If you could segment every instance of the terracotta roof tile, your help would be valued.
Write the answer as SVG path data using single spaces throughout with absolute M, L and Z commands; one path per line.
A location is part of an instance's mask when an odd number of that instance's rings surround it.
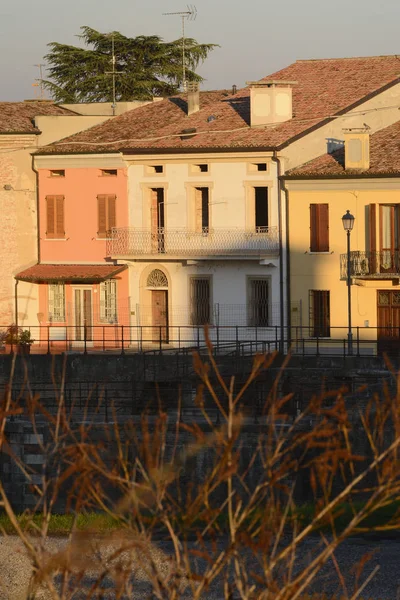
M 71 115 L 76 114 L 71 111 L 56 105 L 51 102 L 33 102 L 0 102 L 0 134 L 15 133 L 29 133 L 36 134 L 40 131 L 33 125 L 33 120 L 36 116 L 49 115 Z
M 360 58 L 315 60 L 301 60 L 263 79 L 298 81 L 293 87 L 293 117 L 290 121 L 269 127 L 253 128 L 249 127 L 250 101 L 248 88 L 242 89 L 235 95 L 229 95 L 225 92 L 213 93 L 201 92 L 200 111 L 188 117 L 186 113 L 186 102 L 181 95 L 128 112 L 114 119 L 44 148 L 37 152 L 63 154 L 85 152 L 140 151 L 185 149 L 278 148 L 297 136 L 302 135 L 331 116 L 356 105 L 383 88 L 400 81 L 400 60 L 395 56 L 380 56 Z M 196 136 L 182 140 L 180 134 L 185 128 L 197 128 Z M 214 116 L 215 120 L 207 121 L 209 116 Z
M 370 136 L 370 168 L 367 170 L 352 169 L 346 171 L 344 165 L 344 148 L 336 150 L 331 154 L 325 154 L 299 167 L 288 171 L 286 175 L 291 178 L 307 176 L 342 176 L 344 177 L 361 175 L 385 175 L 396 174 L 400 175 L 400 120 L 394 124 L 387 127 Z
M 82 265 L 60 264 L 37 264 L 18 273 L 15 277 L 18 280 L 30 282 L 55 281 L 66 281 L 77 282 L 81 281 L 92 282 L 99 282 L 113 277 L 126 269 L 126 265 Z

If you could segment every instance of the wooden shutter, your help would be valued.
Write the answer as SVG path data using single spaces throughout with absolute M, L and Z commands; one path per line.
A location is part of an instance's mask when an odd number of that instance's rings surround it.
M 310 204 L 310 252 L 329 252 L 329 204 Z
M 106 210 L 107 196 L 101 195 L 97 197 L 98 205 L 98 230 L 97 235 L 101 238 L 106 237 L 107 225 L 107 217 Z
M 202 188 L 195 188 L 195 231 L 197 232 L 201 232 L 202 230 Z
M 107 231 L 112 229 L 112 228 L 116 226 L 116 196 L 108 196 L 108 200 L 107 205 L 108 214 Z
M 64 215 L 64 196 L 56 196 L 55 199 L 56 212 L 55 227 L 56 237 L 61 238 L 65 236 Z
M 55 196 L 47 196 L 46 199 L 47 207 L 46 205 L 47 219 L 47 224 L 46 237 L 55 237 Z
M 376 226 L 376 204 L 369 204 L 368 214 L 369 218 L 368 220 L 369 236 L 369 245 L 368 249 L 369 253 L 369 272 L 373 274 L 377 272 L 377 255 Z

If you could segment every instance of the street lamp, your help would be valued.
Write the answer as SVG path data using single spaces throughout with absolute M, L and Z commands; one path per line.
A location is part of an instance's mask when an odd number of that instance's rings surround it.
M 353 351 L 353 347 L 351 317 L 351 265 L 350 242 L 350 235 L 354 225 L 355 218 L 348 209 L 346 213 L 342 218 L 343 227 L 347 234 L 347 277 L 348 299 L 348 354 L 352 355 Z

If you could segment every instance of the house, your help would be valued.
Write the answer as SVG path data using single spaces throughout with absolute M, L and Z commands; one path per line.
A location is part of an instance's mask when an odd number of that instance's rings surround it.
M 351 317 L 353 354 L 391 352 L 399 353 L 400 344 L 400 149 L 400 121 L 371 135 L 368 129 L 350 128 L 342 133 L 342 146 L 286 173 L 284 180 L 289 199 L 290 287 L 292 299 L 300 303 L 302 327 L 294 327 L 292 333 L 294 344 L 305 346 L 306 351 L 314 351 L 318 339 L 319 352 L 348 352 L 348 290 L 347 286 L 348 264 L 346 233 L 343 228 L 342 217 L 348 210 L 356 218 L 350 235 Z
M 399 64 L 396 56 L 300 61 L 235 93 L 224 91 L 199 93 L 195 86 L 182 95 L 131 111 L 95 127 L 40 149 L 34 156 L 34 165 L 39 174 L 39 200 L 41 228 L 41 267 L 57 266 L 64 285 L 58 296 L 64 304 L 72 297 L 70 311 L 64 308 L 62 326 L 74 326 L 82 299 L 78 294 L 74 300 L 66 286 L 76 284 L 61 272 L 64 267 L 97 265 L 100 257 L 104 264 L 125 267 L 112 285 L 114 307 L 128 307 L 112 311 L 117 325 L 129 322 L 129 346 L 134 342 L 188 344 L 201 340 L 203 324 L 213 324 L 212 334 L 218 343 L 259 341 L 281 349 L 290 325 L 301 324 L 300 299 L 291 295 L 288 285 L 289 256 L 287 250 L 288 229 L 286 196 L 281 177 L 286 171 L 316 158 L 341 144 L 342 129 L 356 127 L 367 121 L 371 134 L 397 121 L 400 102 Z M 46 325 L 53 325 L 51 279 L 36 277 L 35 282 L 48 288 L 41 296 L 40 312 Z M 90 334 L 94 337 L 95 289 L 96 282 L 87 280 L 91 294 L 87 296 Z M 61 203 L 60 240 L 48 240 L 56 226 L 53 206 Z M 52 170 L 64 173 L 58 179 L 51 176 Z M 27 280 L 26 273 L 18 274 L 18 280 Z M 304 215 L 298 214 L 298 223 L 303 223 Z

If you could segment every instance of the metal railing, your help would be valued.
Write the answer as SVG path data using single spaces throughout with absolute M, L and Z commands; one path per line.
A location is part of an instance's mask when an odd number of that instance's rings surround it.
M 155 255 L 160 254 L 185 256 L 219 256 L 252 255 L 256 256 L 270 254 L 277 254 L 279 250 L 278 227 L 260 227 L 251 232 L 232 228 L 228 230 L 218 229 L 211 229 L 199 232 L 186 229 L 174 229 L 160 228 L 155 232 L 127 227 L 125 228 L 114 228 L 108 233 L 107 244 L 107 256 L 114 256 Z
M 208 333 L 216 354 L 242 356 L 277 351 L 285 353 L 291 351 L 294 355 L 327 356 L 374 356 L 385 353 L 400 357 L 400 327 L 352 327 L 353 343 L 352 352 L 348 346 L 348 330 L 346 326 L 329 328 L 329 337 L 314 336 L 315 327 L 302 326 L 282 327 L 276 325 L 267 327 L 255 326 L 219 326 L 209 326 Z M 75 326 L 26 326 L 35 342 L 29 348 L 29 353 L 46 353 L 50 354 L 67 352 L 76 353 L 172 353 L 181 352 L 189 357 L 193 349 L 205 350 L 206 342 L 205 328 L 201 325 L 175 326 L 133 326 L 117 325 L 85 326 L 79 327 L 79 336 Z M 0 350 L 3 354 L 15 352 L 28 353 L 28 349 L 23 346 L 2 344 Z
M 351 277 L 366 277 L 385 278 L 400 274 L 400 251 L 395 251 L 385 250 L 380 252 L 358 251 L 352 251 L 350 254 Z M 340 254 L 340 273 L 341 279 L 347 279 L 347 254 Z

